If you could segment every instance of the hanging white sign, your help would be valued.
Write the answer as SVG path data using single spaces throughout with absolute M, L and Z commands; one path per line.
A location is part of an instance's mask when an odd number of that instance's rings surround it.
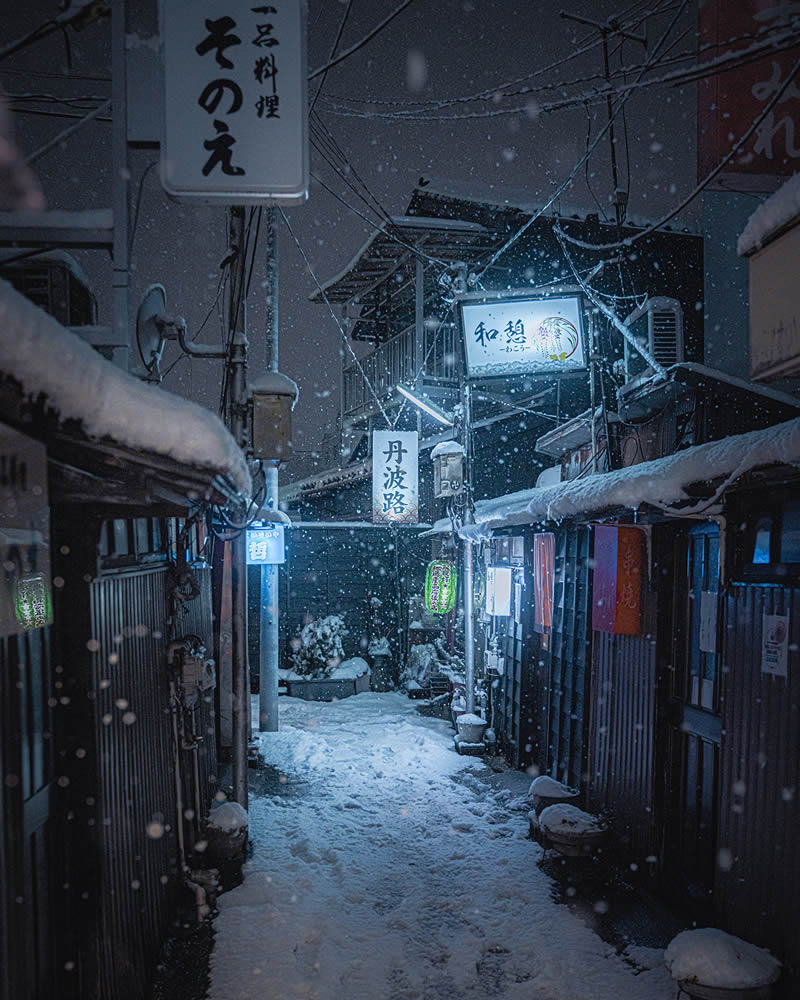
M 788 670 L 789 625 L 790 621 L 789 615 L 775 615 L 763 614 L 762 624 L 763 628 L 762 653 L 761 672 L 777 676 L 788 677 Z
M 275 0 L 270 4 L 239 0 L 162 0 L 161 10 L 164 75 L 165 129 L 161 165 L 164 189 L 175 197 L 238 204 L 271 201 L 294 203 L 304 201 L 308 187 L 307 90 L 305 5 L 302 0 Z
M 284 524 L 270 524 L 247 528 L 246 536 L 246 561 L 248 565 L 256 564 L 267 565 L 285 563 Z
M 583 327 L 580 300 L 577 296 L 554 298 L 532 298 L 518 297 L 476 301 L 464 299 L 460 303 L 461 317 L 468 377 L 499 376 L 524 373 L 560 373 L 581 370 L 586 367 Z
M 373 431 L 372 441 L 373 449 L 373 522 L 377 524 L 414 524 L 418 522 L 419 501 L 418 488 L 418 432 Z

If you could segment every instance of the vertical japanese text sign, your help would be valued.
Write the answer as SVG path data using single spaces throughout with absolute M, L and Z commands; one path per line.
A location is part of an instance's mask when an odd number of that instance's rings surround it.
M 161 160 L 162 182 L 167 192 L 176 197 L 228 203 L 250 203 L 262 201 L 301 202 L 307 196 L 309 163 L 308 157 L 305 10 L 304 0 L 275 0 L 269 5 L 249 0 L 161 0 L 165 101 L 165 132 Z
M 418 432 L 373 431 L 373 522 L 379 524 L 414 524 L 418 522 L 419 499 L 418 494 Z

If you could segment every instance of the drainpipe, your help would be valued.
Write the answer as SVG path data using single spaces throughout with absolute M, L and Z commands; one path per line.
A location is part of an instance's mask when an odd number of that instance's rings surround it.
M 475 672 L 474 667 L 474 578 L 473 573 L 474 545 L 470 539 L 464 539 L 464 636 L 465 648 L 464 659 L 465 665 L 466 713 L 474 713 Z M 463 443 L 465 450 L 465 488 L 466 492 L 464 518 L 464 525 L 473 524 L 472 505 L 471 391 L 471 386 L 465 380 L 463 388 L 462 406 L 463 410 Z

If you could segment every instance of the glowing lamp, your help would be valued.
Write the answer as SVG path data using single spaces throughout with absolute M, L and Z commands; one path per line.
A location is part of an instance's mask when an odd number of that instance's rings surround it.
M 23 575 L 16 584 L 14 594 L 15 617 L 20 626 L 26 630 L 44 627 L 51 624 L 53 619 L 51 595 L 48 582 L 42 574 L 37 573 Z
M 456 598 L 457 582 L 457 570 L 454 563 L 444 560 L 437 560 L 430 563 L 427 568 L 425 584 L 425 606 L 428 611 L 435 614 L 448 614 L 454 606 Z

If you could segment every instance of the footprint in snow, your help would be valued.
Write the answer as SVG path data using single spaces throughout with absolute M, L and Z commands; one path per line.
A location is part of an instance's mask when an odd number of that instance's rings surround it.
M 473 824 L 465 822 L 454 822 L 450 824 L 450 829 L 454 831 L 464 833 L 468 833 L 473 832 L 474 827 Z

